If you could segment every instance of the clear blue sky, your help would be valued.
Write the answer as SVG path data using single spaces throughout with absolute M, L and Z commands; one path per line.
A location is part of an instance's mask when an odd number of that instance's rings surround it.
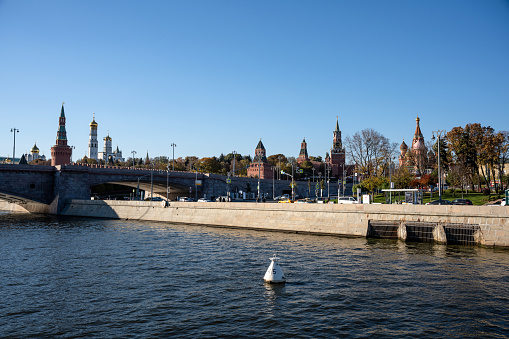
M 20 128 L 16 138 L 16 155 L 29 150 L 35 142 L 48 158 L 55 142 L 61 104 L 64 100 L 69 144 L 75 146 L 73 161 L 86 154 L 90 121 L 95 112 L 102 152 L 102 138 L 109 134 L 127 158 L 132 150 L 138 151 L 137 157 L 171 155 L 171 143 L 176 142 L 175 157 L 193 155 L 200 157 L 226 154 L 234 150 L 244 155 L 251 154 L 261 137 L 269 155 L 279 153 L 298 157 L 301 140 L 306 137 L 309 154 L 324 156 L 331 144 L 337 115 L 344 138 L 366 128 L 373 128 L 398 144 L 413 137 L 416 114 L 421 118 L 421 128 L 427 141 L 433 131 L 476 122 L 509 131 L 509 2 L 501 0 L 393 1 L 236 1 L 80 1 L 0 0 L 0 156 L 12 155 L 13 137 L 11 127 Z

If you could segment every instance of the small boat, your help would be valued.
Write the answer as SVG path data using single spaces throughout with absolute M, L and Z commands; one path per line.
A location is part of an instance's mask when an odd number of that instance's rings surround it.
M 286 278 L 278 262 L 279 258 L 278 258 L 275 253 L 274 255 L 271 259 L 270 257 L 271 262 L 265 274 L 264 279 L 265 282 L 274 283 L 282 283 L 286 282 Z

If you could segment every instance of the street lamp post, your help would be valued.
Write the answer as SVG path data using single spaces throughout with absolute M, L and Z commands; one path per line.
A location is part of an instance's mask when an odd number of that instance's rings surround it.
M 345 176 L 345 164 L 342 164 L 342 196 L 346 195 L 345 194 L 346 179 Z
M 167 199 L 166 200 L 166 204 L 168 203 L 169 193 L 169 163 L 167 166 L 167 184 L 166 195 Z
M 260 183 L 261 167 L 261 163 L 258 163 L 259 172 L 258 177 L 258 185 L 257 189 L 258 193 L 257 202 L 261 201 L 260 200 Z
M 274 176 L 275 172 L 275 167 L 272 167 L 273 173 L 273 194 L 272 199 L 274 199 L 275 195 L 275 178 L 274 180 L 275 174 Z
M 174 149 L 177 145 L 174 143 L 172 143 L 171 146 L 173 150 L 172 157 L 172 171 L 174 171 Z
M 14 164 L 15 154 L 15 137 L 16 133 L 19 133 L 19 129 L 18 129 L 14 127 L 15 128 L 11 128 L 11 132 L 13 132 L 14 139 L 13 148 L 13 159 L 12 163 Z
M 435 133 L 437 137 L 438 147 L 437 153 L 438 157 L 438 175 L 439 195 L 439 205 L 443 204 L 442 203 L 442 185 L 441 181 L 442 181 L 441 175 L 440 156 L 440 140 L 443 135 L 445 135 L 446 131 L 444 130 L 439 130 L 435 131 L 432 131 L 432 140 L 435 140 Z
M 134 170 L 135 160 L 134 156 L 137 152 L 133 150 L 132 152 L 131 150 L 132 155 L 133 167 Z
M 233 176 L 235 176 L 235 169 L 236 161 L 235 157 L 237 153 L 238 152 L 234 151 L 232 152 L 233 156 Z
M 197 201 L 197 174 L 198 172 L 195 166 L 196 175 L 195 173 L 195 201 Z
M 278 156 L 279 163 L 278 172 L 278 177 L 279 179 L 277 180 L 281 180 L 281 172 L 280 174 L 281 170 L 281 156 Z
M 151 168 L 152 166 L 151 173 L 151 201 L 153 197 L 153 171 L 154 165 L 155 164 L 151 163 Z

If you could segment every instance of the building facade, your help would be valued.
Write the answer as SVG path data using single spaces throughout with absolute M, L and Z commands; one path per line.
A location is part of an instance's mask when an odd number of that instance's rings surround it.
M 65 124 L 66 124 L 66 119 L 64 111 L 64 103 L 62 103 L 61 114 L 59 120 L 59 128 L 57 132 L 57 136 L 56 143 L 51 149 L 51 166 L 71 164 L 72 148 L 67 145 L 67 140 Z
M 269 163 L 266 157 L 266 150 L 261 140 L 261 138 L 255 150 L 255 156 L 249 167 L 247 171 L 247 177 L 258 177 L 261 179 L 273 179 L 273 172 Z

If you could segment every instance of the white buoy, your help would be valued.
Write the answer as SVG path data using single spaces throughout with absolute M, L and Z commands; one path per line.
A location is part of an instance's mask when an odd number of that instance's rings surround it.
M 280 259 L 274 254 L 274 255 L 271 259 L 270 257 L 271 262 L 265 274 L 264 279 L 265 282 L 274 283 L 282 283 L 286 282 L 286 278 L 278 262 L 276 262 Z

